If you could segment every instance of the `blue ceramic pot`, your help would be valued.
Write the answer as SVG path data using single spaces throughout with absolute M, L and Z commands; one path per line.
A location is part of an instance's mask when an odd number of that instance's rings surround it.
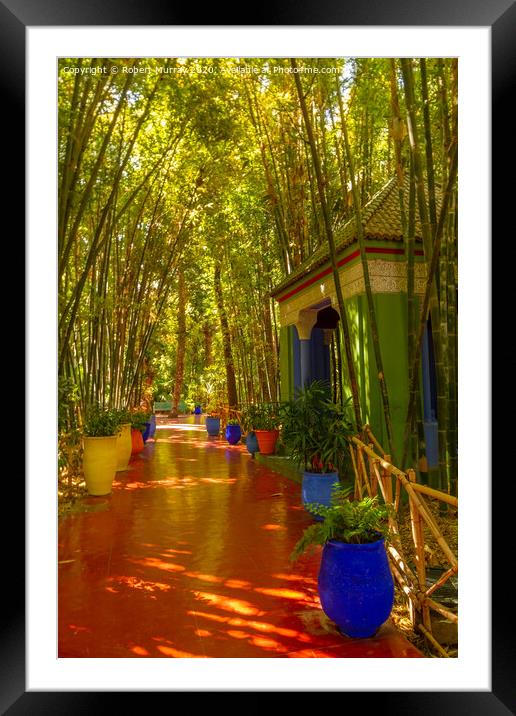
M 310 503 L 317 503 L 329 507 L 331 502 L 332 486 L 339 483 L 338 472 L 324 473 L 314 473 L 306 471 L 303 472 L 302 487 L 302 501 L 305 506 Z M 313 516 L 316 520 L 321 521 L 323 517 Z
M 142 432 L 142 435 L 144 443 L 147 441 L 150 436 L 151 430 L 151 423 L 150 421 L 145 423 L 145 428 Z
M 198 415 L 201 414 L 201 406 L 196 405 L 194 410 L 194 414 Z
M 206 421 L 205 423 L 207 432 L 209 436 L 218 436 L 220 432 L 220 418 L 216 417 L 206 417 Z
M 325 614 L 338 625 L 339 629 L 349 637 L 358 638 L 371 637 L 388 618 L 392 609 L 394 598 L 394 585 L 385 548 L 383 536 L 378 541 L 366 544 L 349 544 L 333 540 L 326 543 L 323 549 L 318 580 L 318 588 L 322 608 Z
M 231 445 L 235 445 L 240 441 L 241 437 L 241 429 L 240 425 L 236 425 L 232 424 L 226 426 L 225 435 L 227 440 Z
M 246 440 L 246 445 L 248 452 L 254 456 L 255 453 L 259 451 L 258 441 L 254 432 L 250 431 L 247 435 Z

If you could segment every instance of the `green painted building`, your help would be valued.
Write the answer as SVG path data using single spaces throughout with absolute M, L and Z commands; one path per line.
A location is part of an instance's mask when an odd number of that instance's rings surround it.
M 376 312 L 381 350 L 390 403 L 396 456 L 401 452 L 408 400 L 407 261 L 402 231 L 397 180 L 392 178 L 363 208 L 362 217 L 370 279 Z M 344 395 L 350 395 L 343 345 L 336 354 L 332 336 L 339 322 L 339 309 L 327 246 L 323 245 L 273 290 L 272 295 L 279 304 L 280 326 L 280 376 L 282 401 L 293 397 L 297 388 L 312 380 L 321 378 L 334 382 L 339 371 L 342 376 Z M 360 392 L 363 421 L 369 423 L 382 445 L 388 445 L 369 322 L 363 271 L 356 235 L 356 224 L 354 217 L 335 231 L 339 276 L 344 298 Z M 423 412 L 429 466 L 437 465 L 437 436 L 435 378 L 431 340 L 426 335 L 423 347 L 421 388 L 424 399 Z M 414 272 L 416 307 L 424 292 L 426 275 L 420 223 L 416 218 Z M 340 354 L 344 359 L 339 361 L 334 358 Z M 405 199 L 408 206 L 408 186 Z

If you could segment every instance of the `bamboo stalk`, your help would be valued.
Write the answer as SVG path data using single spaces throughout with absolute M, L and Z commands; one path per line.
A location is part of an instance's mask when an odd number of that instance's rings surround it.
M 373 433 L 370 426 L 367 423 L 364 427 L 364 432 L 371 442 L 379 451 L 382 455 L 385 455 L 385 451 L 376 438 Z
M 450 549 L 433 518 L 407 478 L 405 473 L 378 456 L 367 446 L 355 437 L 350 438 L 358 447 L 360 455 L 362 451 L 371 456 L 377 458 L 382 466 L 387 467 L 396 475 L 406 489 L 410 496 L 413 496 L 421 515 L 450 563 L 454 566 L 458 564 L 457 559 Z
M 372 457 L 368 457 L 369 467 L 369 477 L 371 488 L 371 496 L 376 496 L 378 493 L 378 481 L 376 473 L 374 469 L 375 461 Z M 372 443 L 370 446 L 372 450 Z
M 399 570 L 404 575 L 412 590 L 420 606 L 421 600 L 421 596 L 419 596 L 417 591 L 414 586 L 417 582 L 417 578 L 408 566 L 406 561 L 394 545 L 390 544 L 387 547 L 387 551 Z
M 454 623 L 458 623 L 458 615 L 448 610 L 439 603 L 431 599 L 427 598 L 425 600 L 426 604 L 430 607 L 435 611 L 439 613 L 450 621 Z
M 390 470 L 382 465 L 382 471 L 383 479 L 385 480 L 385 484 L 387 497 L 389 504 L 393 504 L 392 485 L 392 479 Z M 384 455 L 384 460 L 390 463 L 391 459 L 391 456 L 387 454 Z
M 458 498 L 438 490 L 429 487 L 429 486 L 418 483 L 416 483 L 411 486 L 416 491 L 437 499 L 458 508 Z
M 355 453 L 355 449 L 350 443 L 350 453 L 352 460 L 353 467 L 355 475 L 355 486 L 354 499 L 360 499 L 361 501 L 363 495 L 360 482 L 360 478 L 359 473 L 356 462 Z
M 425 597 L 428 597 L 443 585 L 453 574 L 457 574 L 458 570 L 458 565 L 450 569 L 441 576 L 438 581 L 433 584 L 430 588 L 425 591 Z
M 362 449 L 358 448 L 358 461 L 360 465 L 365 486 L 369 496 L 372 497 L 371 489 L 367 475 L 367 471 L 363 454 Z
M 446 658 L 450 658 L 448 654 L 432 635 L 422 624 L 418 624 L 417 627 L 431 643 L 435 648 L 442 656 Z
M 412 489 L 412 485 L 406 481 L 405 487 L 410 496 L 413 496 L 421 515 L 450 563 L 454 566 L 458 564 L 457 559 L 444 539 L 438 527 L 433 518 L 427 510 L 416 492 Z
M 416 555 L 416 568 L 420 593 L 424 594 L 426 589 L 426 571 L 424 547 L 424 538 L 421 521 L 421 517 L 413 498 L 409 499 L 412 533 Z M 422 605 L 422 615 L 423 623 L 427 629 L 431 632 L 431 622 L 428 607 L 423 600 Z M 416 476 L 413 468 L 407 471 L 408 478 L 411 483 L 416 482 Z

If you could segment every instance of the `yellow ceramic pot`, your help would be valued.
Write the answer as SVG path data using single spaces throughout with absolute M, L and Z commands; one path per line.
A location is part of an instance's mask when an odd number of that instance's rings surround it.
M 127 470 L 132 450 L 131 423 L 121 424 L 121 431 L 117 437 L 117 466 L 116 470 L 119 471 Z
M 89 494 L 97 496 L 110 494 L 117 467 L 117 436 L 110 436 L 106 437 L 83 437 L 83 468 L 86 484 Z

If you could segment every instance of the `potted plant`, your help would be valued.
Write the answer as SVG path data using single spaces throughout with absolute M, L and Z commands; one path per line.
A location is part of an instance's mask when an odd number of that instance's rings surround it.
M 119 432 L 117 436 L 117 464 L 116 471 L 122 471 L 127 470 L 132 451 L 131 424 L 131 415 L 127 410 L 123 409 L 117 412 L 120 425 Z
M 208 414 L 205 420 L 205 424 L 208 435 L 212 437 L 217 437 L 220 432 L 220 424 L 221 420 L 220 415 L 220 411 L 214 408 L 208 409 Z
M 83 468 L 86 486 L 90 495 L 100 496 L 109 494 L 112 489 L 112 484 L 117 468 L 117 438 L 120 428 L 120 418 L 118 412 L 95 405 L 90 407 L 86 410 L 82 426 L 83 440 Z
M 334 484 L 339 482 L 338 466 L 343 464 L 349 453 L 348 439 L 353 433 L 352 424 L 349 418 L 349 402 L 339 406 L 331 401 L 327 383 L 323 381 L 314 381 L 298 393 L 296 398 L 283 404 L 280 409 L 282 430 L 281 442 L 290 458 L 297 463 L 303 472 L 302 487 L 302 498 L 305 506 L 315 502 L 328 506 L 330 502 L 332 488 Z
M 225 432 L 225 436 L 228 442 L 232 445 L 236 445 L 241 439 L 241 427 L 237 419 L 228 419 L 226 426 Z
M 391 614 L 394 598 L 394 584 L 385 548 L 385 538 L 388 533 L 387 521 L 389 509 L 375 497 L 352 502 L 348 497 L 351 490 L 344 490 L 341 485 L 334 485 L 329 507 L 314 503 L 308 506 L 314 514 L 323 517 L 323 521 L 316 522 L 307 528 L 293 550 L 292 560 L 296 559 L 309 548 L 319 544 L 323 546 L 318 579 L 318 588 L 322 609 L 327 616 L 334 621 L 345 635 L 355 638 L 371 637 Z
M 142 411 L 135 411 L 131 413 L 131 428 L 132 450 L 132 455 L 139 453 L 144 449 L 143 431 L 145 431 L 149 413 Z
M 252 404 L 244 408 L 241 413 L 241 421 L 245 436 L 245 440 L 246 448 L 253 458 L 254 458 L 256 452 L 259 452 L 259 448 L 256 434 L 253 428 L 253 422 L 252 420 L 256 406 Z
M 276 406 L 270 403 L 263 403 L 249 406 L 249 419 L 258 444 L 259 452 L 265 455 L 274 454 L 279 436 L 279 428 L 280 422 Z

